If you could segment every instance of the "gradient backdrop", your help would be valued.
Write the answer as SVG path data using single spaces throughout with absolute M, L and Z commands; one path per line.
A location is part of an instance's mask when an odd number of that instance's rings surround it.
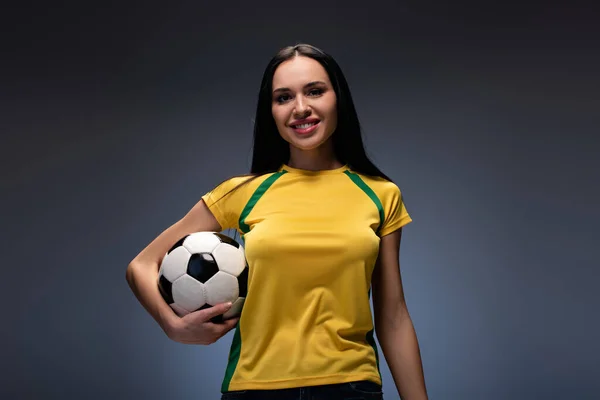
M 134 298 L 125 281 L 125 266 L 148 242 L 185 213 L 207 191 L 227 177 L 247 171 L 250 164 L 252 122 L 261 74 L 270 57 L 282 46 L 305 41 L 327 50 L 339 61 L 348 78 L 363 127 L 369 155 L 401 188 L 414 221 L 404 232 L 400 259 L 407 301 L 419 337 L 430 400 L 600 399 L 600 324 L 598 315 L 600 167 L 599 162 L 600 58 L 597 21 L 590 10 L 568 6 L 513 4 L 504 2 L 404 5 L 373 2 L 330 5 L 324 2 L 227 2 L 204 4 L 200 2 L 85 5 L 81 2 L 33 4 L 4 9 L 0 88 L 3 290 L 1 398 L 13 399 L 217 399 L 232 333 L 212 346 L 185 346 L 170 341 Z M 386 399 L 398 399 L 386 363 L 382 365 Z

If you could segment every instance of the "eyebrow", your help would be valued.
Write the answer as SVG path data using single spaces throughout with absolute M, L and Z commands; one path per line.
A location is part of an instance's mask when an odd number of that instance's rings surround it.
M 322 81 L 312 81 L 303 86 L 306 88 L 318 85 L 326 85 L 326 83 Z M 290 89 L 288 88 L 283 87 L 273 90 L 273 93 L 277 92 L 281 92 L 290 91 Z

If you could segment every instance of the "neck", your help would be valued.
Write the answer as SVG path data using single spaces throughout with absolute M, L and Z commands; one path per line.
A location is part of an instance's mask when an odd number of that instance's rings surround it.
M 338 168 L 344 166 L 341 162 L 337 160 L 332 148 L 321 146 L 315 149 L 307 150 L 302 150 L 292 146 L 290 146 L 290 158 L 287 164 L 293 168 L 316 171 L 321 170 L 328 170 Z

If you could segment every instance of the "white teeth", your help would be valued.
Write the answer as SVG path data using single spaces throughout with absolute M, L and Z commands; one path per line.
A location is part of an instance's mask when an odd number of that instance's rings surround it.
M 305 129 L 312 126 L 316 125 L 316 122 L 312 122 L 314 123 L 309 123 L 305 124 L 297 125 L 294 127 L 301 129 Z

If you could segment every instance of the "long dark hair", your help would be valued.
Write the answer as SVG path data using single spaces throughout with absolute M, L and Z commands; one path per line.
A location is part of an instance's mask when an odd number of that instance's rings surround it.
M 243 185 L 262 175 L 278 171 L 281 166 L 289 162 L 290 152 L 289 143 L 284 140 L 279 133 L 272 114 L 272 85 L 274 73 L 280 64 L 296 56 L 310 57 L 320 63 L 326 71 L 332 84 L 336 96 L 337 114 L 337 126 L 332 136 L 335 157 L 343 164 L 347 164 L 351 170 L 369 176 L 380 177 L 392 182 L 368 157 L 365 150 L 362 138 L 361 128 L 348 83 L 341 69 L 332 56 L 309 44 L 297 44 L 282 49 L 272 58 L 266 67 L 263 75 L 259 93 L 254 125 L 253 151 L 251 168 L 250 173 L 243 176 L 252 176 L 223 196 Z

